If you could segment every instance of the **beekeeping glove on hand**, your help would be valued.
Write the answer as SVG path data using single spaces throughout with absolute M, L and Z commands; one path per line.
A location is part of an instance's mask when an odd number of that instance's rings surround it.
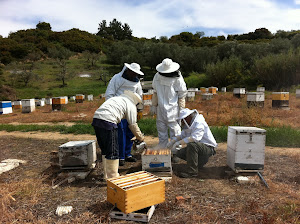
M 180 135 L 173 137 L 171 141 L 169 143 L 168 141 L 167 148 L 171 149 L 175 142 L 179 141 L 180 139 L 181 141 L 181 136 Z
M 181 98 L 179 98 L 178 101 L 178 105 L 180 109 L 181 110 L 185 108 L 185 97 Z
M 144 140 L 144 136 L 137 124 L 138 123 L 136 123 L 128 125 L 129 128 L 135 136 L 137 140 L 141 141 L 142 143 Z

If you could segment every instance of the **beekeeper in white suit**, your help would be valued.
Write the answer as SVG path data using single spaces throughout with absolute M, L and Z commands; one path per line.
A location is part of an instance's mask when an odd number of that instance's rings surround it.
M 208 161 L 209 157 L 215 154 L 215 149 L 217 145 L 216 141 L 210 129 L 203 116 L 196 111 L 198 110 L 191 110 L 187 108 L 181 110 L 178 119 L 182 126 L 182 130 L 181 134 L 175 137 L 168 143 L 167 147 L 172 149 L 172 151 L 177 150 L 176 155 L 180 158 L 187 161 L 187 172 L 183 172 L 179 173 L 179 176 L 184 178 L 189 177 L 193 177 L 198 175 L 198 169 L 201 169 Z M 178 146 L 183 147 L 177 151 Z
M 106 100 L 112 98 L 110 97 L 118 96 L 124 93 L 125 90 L 128 90 L 138 94 L 141 98 L 143 93 L 141 84 L 139 79 L 145 74 L 141 70 L 140 64 L 134 63 L 129 64 L 124 62 L 124 66 L 121 72 L 114 75 L 110 81 L 107 87 L 105 95 Z M 131 155 L 131 150 L 133 143 L 131 140 L 134 136 L 128 127 L 128 122 L 126 119 L 122 119 L 122 120 L 118 125 L 118 131 L 119 153 L 119 165 L 122 166 L 125 164 L 125 161 L 130 162 L 136 162 L 136 158 Z
M 167 146 L 168 140 L 168 130 L 169 130 L 171 138 L 180 134 L 181 129 L 176 119 L 177 119 L 180 110 L 185 108 L 185 98 L 187 91 L 186 84 L 179 70 L 180 66 L 178 63 L 174 62 L 171 59 L 167 58 L 155 67 L 158 72 L 155 75 L 153 79 L 152 86 L 154 90 L 154 93 L 152 97 L 152 106 L 157 107 L 156 109 L 157 113 L 156 122 L 159 140 L 159 147 L 163 148 Z
M 123 94 L 119 96 L 113 97 L 105 101 L 94 113 L 92 125 L 94 128 L 99 146 L 101 150 L 102 156 L 102 160 L 104 172 L 104 179 L 106 179 L 119 176 L 118 170 L 119 164 L 119 157 L 118 134 L 118 128 L 117 124 L 124 118 L 128 121 L 129 128 L 132 132 L 136 139 L 140 141 L 144 141 L 144 136 L 140 130 L 137 124 L 137 109 L 136 105 L 142 101 L 141 97 L 136 93 L 129 91 L 125 90 Z

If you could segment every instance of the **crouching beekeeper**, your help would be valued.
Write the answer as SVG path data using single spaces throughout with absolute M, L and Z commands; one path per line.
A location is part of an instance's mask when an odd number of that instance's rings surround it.
M 180 172 L 178 176 L 185 178 L 198 176 L 198 169 L 200 169 L 207 163 L 209 158 L 215 154 L 215 149 L 217 145 L 216 141 L 210 129 L 203 116 L 196 111 L 198 110 L 191 110 L 187 108 L 181 110 L 178 119 L 181 124 L 182 128 L 182 134 L 175 137 L 168 143 L 167 147 L 171 149 L 176 152 L 176 156 L 182 159 L 187 161 L 187 172 Z M 181 149 L 177 150 L 180 146 L 181 145 Z
M 140 130 L 137 124 L 137 104 L 143 102 L 139 94 L 131 92 L 132 91 L 125 90 L 123 94 L 119 96 L 113 97 L 104 102 L 94 113 L 92 125 L 94 128 L 98 143 L 101 150 L 102 156 L 102 160 L 104 172 L 104 179 L 106 179 L 119 176 L 118 170 L 119 164 L 119 157 L 118 134 L 118 123 L 120 123 L 122 119 L 127 119 L 129 128 L 132 132 L 138 141 L 144 141 L 144 136 Z

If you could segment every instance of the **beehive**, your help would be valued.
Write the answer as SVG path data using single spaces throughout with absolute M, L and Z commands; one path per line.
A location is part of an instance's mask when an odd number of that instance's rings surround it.
M 245 91 L 246 93 L 245 88 L 234 88 L 233 93 L 234 96 L 238 98 L 244 97 L 245 95 Z
M 296 89 L 296 98 L 300 98 L 300 89 Z
M 289 92 L 272 92 L 272 108 L 287 109 L 289 109 Z
M 141 154 L 142 164 L 142 170 L 151 171 L 149 172 L 156 171 L 166 171 L 172 173 L 171 156 L 171 150 L 169 149 L 156 149 L 158 150 L 150 149 L 145 149 L 143 153 Z
M 217 94 L 217 88 L 215 87 L 209 87 L 208 92 L 213 94 Z
M 257 107 L 264 107 L 264 105 L 265 97 L 264 92 L 248 92 L 247 95 L 247 106 L 250 107 L 254 106 Z
M 12 113 L 12 105 L 11 101 L 0 101 L 0 114 L 7 114 Z
M 143 95 L 143 99 L 144 101 L 147 100 L 151 100 L 153 95 L 154 94 L 148 93 L 144 93 Z
M 64 104 L 68 104 L 68 96 L 63 96 L 64 100 L 65 98 Z
M 65 97 L 53 97 L 52 100 L 52 110 L 61 110 L 63 106 L 62 105 L 66 104 L 66 100 Z
M 187 101 L 191 102 L 195 100 L 195 91 L 188 90 L 187 95 Z
M 221 90 L 222 92 L 226 92 L 226 87 L 222 87 Z
M 87 98 L 88 101 L 93 101 L 93 95 L 88 95 Z
M 96 155 L 96 141 L 94 140 L 87 140 L 85 141 L 71 141 L 59 146 L 59 154 L 58 152 L 59 160 L 59 164 L 62 169 L 90 169 L 95 167 L 96 163 L 97 156 Z
M 75 99 L 76 103 L 83 103 L 84 99 L 84 95 L 82 94 L 76 94 L 76 98 Z
M 205 87 L 201 87 L 200 90 L 201 93 L 206 93 L 207 92 L 207 88 Z
M 42 106 L 40 107 L 45 106 L 45 100 L 41 99 L 35 99 L 35 106 L 37 107 L 38 106 Z
M 48 105 L 52 105 L 52 98 L 46 98 L 45 100 L 45 104 Z
M 265 152 L 265 137 L 266 131 L 263 129 L 252 127 L 228 126 L 227 147 L 227 165 L 233 170 L 237 172 L 248 171 L 252 171 L 263 170 L 264 166 Z
M 14 101 L 12 107 L 15 109 L 22 109 L 22 101 L 18 100 L 19 101 Z
M 35 111 L 35 99 L 24 99 L 20 102 L 22 102 L 22 113 L 30 113 L 34 111 Z
M 111 204 L 115 205 L 118 209 L 127 214 L 153 205 L 161 203 L 165 201 L 165 181 L 162 179 L 146 171 L 142 171 L 133 173 L 118 177 L 109 179 L 107 181 L 107 199 Z
M 257 87 L 257 90 L 255 91 L 260 92 L 265 92 L 265 87 Z
M 202 100 L 211 100 L 213 98 L 213 94 L 211 93 L 204 93 L 200 96 L 202 96 Z

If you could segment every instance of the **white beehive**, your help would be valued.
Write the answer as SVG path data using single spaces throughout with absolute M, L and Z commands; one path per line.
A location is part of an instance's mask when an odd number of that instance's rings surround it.
M 195 100 L 195 91 L 189 89 L 187 93 L 187 101 L 191 102 Z
M 300 98 L 300 89 L 296 89 L 296 98 Z
M 248 92 L 247 95 L 247 103 L 248 107 L 253 106 L 264 107 L 265 96 L 264 92 Z
M 221 90 L 222 92 L 226 92 L 226 87 L 222 87 Z
M 22 113 L 30 113 L 34 111 L 35 111 L 35 99 L 23 99 L 22 102 Z
M 93 95 L 88 95 L 87 98 L 88 101 L 93 101 Z
M 245 92 L 246 92 L 245 88 L 234 88 L 233 93 L 234 96 L 239 98 L 245 96 Z
M 41 99 L 37 99 L 36 98 L 35 103 L 36 108 L 38 106 L 42 106 L 40 107 L 45 106 L 45 100 Z
M 48 105 L 52 105 L 52 98 L 46 98 L 45 100 L 45 104 Z
M 263 129 L 252 127 L 228 126 L 227 147 L 227 164 L 230 168 L 236 172 L 251 171 L 264 170 L 265 149 L 266 131 Z
M 62 169 L 91 169 L 95 167 L 97 158 L 96 153 L 96 141 L 94 140 L 88 140 L 84 141 L 71 141 L 59 146 L 59 150 L 58 154 L 59 158 L 59 164 Z
M 211 100 L 213 98 L 213 94 L 211 93 L 204 93 L 200 96 L 202 96 L 202 100 Z
M 12 113 L 12 105 L 11 101 L 0 101 L 0 114 L 7 114 Z
M 260 92 L 265 92 L 265 87 L 257 87 L 257 90 L 255 91 Z
M 171 154 L 171 150 L 167 149 L 153 150 L 155 149 L 145 149 L 141 155 L 142 163 L 142 170 L 145 170 L 150 172 L 165 171 L 169 172 L 170 175 L 172 173 Z
M 76 97 L 75 96 L 71 96 L 69 100 L 71 101 L 75 101 Z

